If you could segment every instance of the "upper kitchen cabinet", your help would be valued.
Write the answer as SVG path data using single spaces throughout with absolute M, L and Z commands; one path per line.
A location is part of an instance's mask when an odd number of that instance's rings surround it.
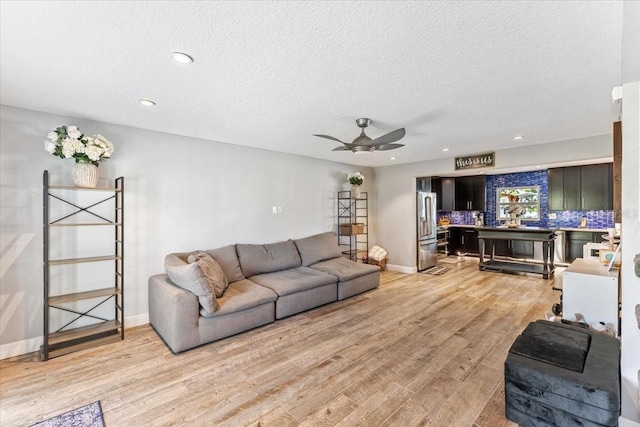
M 580 192 L 581 174 L 581 166 L 569 167 L 548 169 L 548 196 L 549 210 L 581 210 L 581 196 Z
M 581 166 L 581 198 L 582 210 L 613 210 L 613 163 L 605 163 L 603 164 Z
M 613 190 L 612 163 L 599 164 L 571 167 L 548 169 L 548 190 L 549 210 L 611 210 L 613 206 Z
M 455 179 L 453 178 L 432 177 L 431 182 L 431 191 L 436 193 L 436 203 L 438 211 L 446 211 L 450 212 L 455 210 Z
M 486 176 L 482 175 L 473 176 L 457 177 L 455 180 L 455 210 L 471 210 L 484 211 L 485 209 Z

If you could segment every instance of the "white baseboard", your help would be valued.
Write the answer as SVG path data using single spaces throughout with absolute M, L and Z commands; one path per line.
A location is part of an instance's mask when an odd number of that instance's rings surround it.
M 394 271 L 408 274 L 412 274 L 417 273 L 417 267 L 411 267 L 403 266 L 399 265 L 387 264 L 387 270 L 392 271 Z
M 142 325 L 150 323 L 149 322 L 149 315 L 148 313 L 145 313 L 141 314 L 128 317 L 125 318 L 125 329 Z
M 21 355 L 33 352 L 38 351 L 43 342 L 43 337 L 39 337 L 33 338 L 16 342 L 5 344 L 0 345 L 0 359 L 4 359 Z
M 10 343 L 0 345 L 0 360 L 25 354 L 38 351 L 43 343 L 43 336 L 38 337 Z M 125 318 L 125 329 L 142 325 L 149 323 L 149 316 L 147 312 L 142 314 L 136 315 Z

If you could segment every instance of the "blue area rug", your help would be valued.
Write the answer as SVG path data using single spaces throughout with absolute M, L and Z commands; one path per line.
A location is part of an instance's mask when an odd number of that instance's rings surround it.
M 99 401 L 97 401 L 92 403 L 40 422 L 32 425 L 31 427 L 85 427 L 105 427 L 101 406 Z

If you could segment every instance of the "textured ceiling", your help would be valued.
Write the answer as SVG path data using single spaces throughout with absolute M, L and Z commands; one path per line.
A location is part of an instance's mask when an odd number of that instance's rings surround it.
M 618 119 L 619 105 L 611 103 L 611 89 L 621 83 L 622 1 L 516 1 L 506 2 L 288 1 L 284 2 L 160 1 L 2 1 L 0 5 L 1 104 L 365 166 L 377 166 L 433 159 L 610 133 L 612 122 Z M 331 152 L 338 143 L 311 136 L 315 133 L 328 134 L 349 142 L 358 135 L 357 117 L 373 119 L 367 133 L 374 138 L 402 126 L 406 128 L 405 147 L 392 151 L 355 155 L 350 152 Z M 190 66 L 176 63 L 169 57 L 172 51 L 186 52 L 196 59 Z M 158 103 L 155 107 L 142 107 L 137 99 L 150 98 Z M 526 137 L 519 142 L 512 139 L 519 133 Z

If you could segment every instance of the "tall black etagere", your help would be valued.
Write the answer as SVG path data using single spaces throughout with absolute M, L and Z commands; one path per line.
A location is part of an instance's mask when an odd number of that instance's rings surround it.
M 49 185 L 49 173 L 45 170 L 43 174 L 43 221 L 44 323 L 44 340 L 41 349 L 41 359 L 45 361 L 54 357 L 115 341 L 124 340 L 124 178 L 120 177 L 114 180 L 113 187 L 88 188 L 71 186 Z M 52 243 L 51 230 L 62 226 L 65 231 L 86 227 L 106 227 L 114 227 L 114 248 L 112 253 L 99 256 L 57 259 L 50 259 L 50 250 Z M 108 262 L 114 262 L 114 274 L 112 283 L 107 283 L 102 287 L 74 293 L 62 293 L 51 281 L 50 269 L 60 266 L 74 264 Z M 106 195 L 103 199 L 84 207 L 71 200 L 69 193 L 78 191 L 102 192 Z M 74 319 L 51 332 L 50 310 L 60 310 L 73 314 Z M 52 210 L 50 204 L 55 201 L 71 206 L 74 212 L 54 219 L 51 218 Z M 91 210 L 113 199 L 114 213 L 106 216 Z M 91 313 L 105 304 L 113 304 L 114 309 L 113 316 Z M 68 220 L 80 213 L 89 214 L 93 222 Z M 85 300 L 91 309 L 77 309 L 74 304 Z M 79 319 L 91 319 L 88 326 L 76 326 Z
M 368 238 L 368 196 L 367 192 L 360 192 L 359 197 L 353 198 L 351 191 L 339 191 L 337 199 L 338 221 L 338 243 L 341 248 L 343 255 L 354 261 L 361 260 L 363 256 L 367 255 L 369 247 Z

